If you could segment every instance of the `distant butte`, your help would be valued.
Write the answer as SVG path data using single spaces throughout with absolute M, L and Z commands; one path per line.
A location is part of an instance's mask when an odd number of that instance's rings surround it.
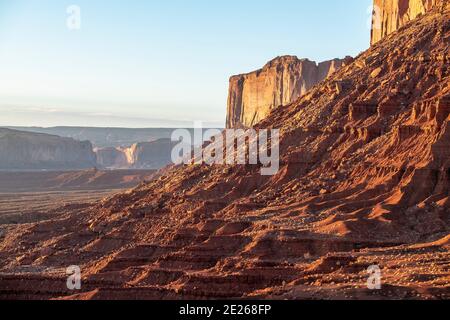
M 409 22 L 435 8 L 443 10 L 445 4 L 449 0 L 375 0 L 374 5 L 371 40 L 372 45 L 376 43 L 386 36 L 394 32 Z
M 344 59 L 336 59 L 322 62 L 318 64 L 307 59 L 300 59 L 294 56 L 282 56 L 274 59 L 268 63 L 261 69 L 247 74 L 237 75 L 230 78 L 228 103 L 227 118 L 227 128 L 246 127 L 251 127 L 269 115 L 270 111 L 280 106 L 285 106 L 296 100 L 307 92 L 314 86 L 332 74 L 342 66 L 351 62 L 353 58 L 347 57 Z

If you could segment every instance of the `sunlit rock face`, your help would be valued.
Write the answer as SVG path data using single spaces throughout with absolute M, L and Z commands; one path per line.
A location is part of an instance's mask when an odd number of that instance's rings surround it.
M 99 166 L 112 169 L 159 169 L 171 163 L 171 152 L 175 144 L 171 139 L 161 139 L 151 142 L 140 142 L 126 148 L 99 148 L 95 150 Z
M 374 14 L 372 24 L 372 30 L 371 43 L 372 45 L 376 43 L 386 36 L 397 30 L 410 21 L 427 12 L 435 8 L 439 9 L 443 7 L 448 0 L 374 0 Z
M 346 65 L 291 104 L 275 110 L 255 127 L 260 130 L 279 128 L 280 169 L 274 176 L 261 176 L 262 165 L 182 165 L 165 168 L 136 188 L 90 204 L 73 204 L 17 218 L 13 215 L 0 215 L 7 224 L 0 239 L 0 300 L 80 299 L 104 300 L 137 299 L 149 300 L 284 299 L 292 300 L 347 299 L 378 299 L 449 300 L 450 222 L 450 55 L 448 48 L 450 37 L 450 10 L 443 13 L 429 12 L 360 54 L 353 63 Z M 75 292 L 66 289 L 66 273 L 48 270 L 63 270 L 75 262 L 83 271 L 83 290 Z M 367 289 L 368 267 L 381 264 L 383 287 L 375 292 Z
M 77 169 L 92 168 L 96 166 L 96 156 L 92 149 L 92 144 L 88 141 L 81 142 L 70 138 L 62 138 L 58 136 L 5 129 L 0 129 L 0 170 L 21 170 L 62 169 Z
M 227 116 L 227 128 L 240 127 L 251 127 L 267 117 L 272 109 L 281 106 L 288 105 L 303 95 L 315 85 L 325 79 L 352 58 L 341 59 L 336 59 L 319 63 L 305 59 L 299 59 L 294 56 L 283 56 L 272 60 L 261 69 L 251 73 L 234 76 L 230 79 Z

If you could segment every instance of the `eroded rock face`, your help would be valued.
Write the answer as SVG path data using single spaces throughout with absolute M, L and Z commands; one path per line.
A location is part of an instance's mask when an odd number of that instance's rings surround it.
M 427 12 L 435 8 L 442 8 L 447 0 L 374 0 L 374 13 L 372 25 L 372 29 L 371 44 L 374 44 L 386 36 L 397 30 L 410 21 Z
M 51 135 L 25 132 L 7 129 L 0 129 L 0 169 L 6 170 L 57 169 L 78 169 L 91 168 L 96 166 L 96 156 L 92 149 L 92 144 L 88 141 L 81 142 L 70 138 L 63 138 Z
M 162 139 L 152 142 L 144 142 L 135 144 L 131 148 L 126 151 L 129 163 L 131 163 L 133 168 L 148 169 L 158 169 L 172 163 L 171 158 L 171 153 L 174 143 L 169 139 Z
M 129 167 L 129 165 L 126 154 L 123 150 L 119 148 L 110 147 L 98 148 L 94 150 L 97 156 L 97 162 L 101 167 L 108 168 L 114 168 L 116 169 L 121 168 L 125 168 Z
M 328 77 L 343 65 L 351 61 L 350 57 L 343 59 L 336 59 L 319 63 L 305 59 L 299 59 L 294 56 L 283 56 L 272 60 L 261 69 L 251 73 L 233 76 L 230 80 L 228 104 L 227 127 L 249 127 L 253 126 L 268 116 L 271 110 L 282 105 L 288 105 L 303 95 L 315 85 Z

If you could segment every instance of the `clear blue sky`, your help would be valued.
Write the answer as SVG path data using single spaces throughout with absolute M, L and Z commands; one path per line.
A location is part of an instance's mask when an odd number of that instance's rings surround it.
M 369 25 L 371 0 L 194 0 L 0 0 L 0 125 L 38 125 L 43 126 L 66 125 L 115 126 L 137 127 L 152 126 L 172 126 L 175 122 L 201 120 L 207 123 L 223 124 L 225 118 L 228 80 L 232 74 L 248 72 L 261 67 L 275 56 L 289 54 L 318 61 L 357 54 L 369 47 L 370 30 Z M 71 31 L 66 27 L 67 7 L 74 4 L 81 8 L 81 30 Z

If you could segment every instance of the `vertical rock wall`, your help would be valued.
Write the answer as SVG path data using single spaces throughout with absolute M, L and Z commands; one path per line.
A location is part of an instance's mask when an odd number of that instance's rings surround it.
M 371 43 L 372 45 L 376 43 L 386 36 L 397 30 L 413 19 L 437 7 L 438 8 L 444 6 L 449 0 L 374 0 L 374 11 L 372 24 Z

